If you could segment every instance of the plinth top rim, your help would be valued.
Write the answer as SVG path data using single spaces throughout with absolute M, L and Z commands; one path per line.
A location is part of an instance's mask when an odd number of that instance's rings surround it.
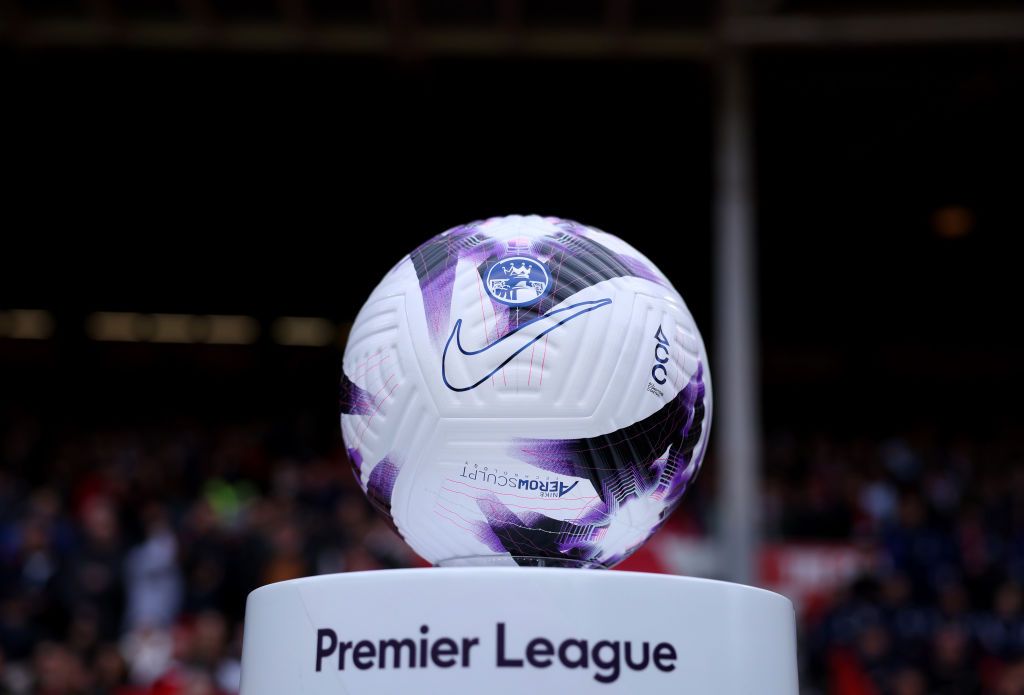
M 764 588 L 714 579 L 676 575 L 619 570 L 543 567 L 422 567 L 356 571 L 310 576 L 266 584 L 250 592 L 249 597 L 260 594 L 324 583 L 358 584 L 366 581 L 414 583 L 425 581 L 449 581 L 467 579 L 482 581 L 515 578 L 519 580 L 560 577 L 559 581 L 597 585 L 609 585 L 623 583 L 642 583 L 649 586 L 673 584 L 682 589 L 687 586 L 709 590 L 760 594 L 763 598 L 791 603 L 789 599 L 778 593 Z

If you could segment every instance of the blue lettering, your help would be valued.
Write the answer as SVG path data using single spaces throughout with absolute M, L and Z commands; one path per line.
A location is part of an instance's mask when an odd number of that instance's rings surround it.
M 656 364 L 652 369 L 652 378 L 659 384 L 665 384 L 667 380 L 667 372 L 666 367 L 662 364 Z M 657 375 L 660 369 L 661 376 Z
M 659 325 L 655 337 L 657 343 L 654 350 L 654 356 L 656 363 L 652 368 L 651 373 L 653 380 L 659 384 L 665 384 L 667 380 L 667 370 L 665 365 L 669 362 L 669 343 L 663 332 L 663 328 Z M 659 351 L 663 351 L 664 357 Z

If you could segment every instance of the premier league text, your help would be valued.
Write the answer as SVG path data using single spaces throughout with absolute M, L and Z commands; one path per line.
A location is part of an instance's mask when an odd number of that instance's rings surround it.
M 594 679 L 602 683 L 614 683 L 625 670 L 642 671 L 652 667 L 666 673 L 676 670 L 677 650 L 665 641 L 652 646 L 646 641 L 637 644 L 628 640 L 600 640 L 592 643 L 586 639 L 567 639 L 557 642 L 542 637 L 532 638 L 520 652 L 510 649 L 506 623 L 496 623 L 493 657 L 496 667 L 513 669 L 558 667 L 591 671 Z M 375 640 L 343 640 L 334 629 L 320 628 L 317 632 L 315 650 L 315 670 L 362 671 L 378 669 L 470 668 L 476 658 L 487 658 L 480 653 L 489 651 L 478 637 L 433 637 L 428 625 L 421 625 L 418 637 L 391 638 Z

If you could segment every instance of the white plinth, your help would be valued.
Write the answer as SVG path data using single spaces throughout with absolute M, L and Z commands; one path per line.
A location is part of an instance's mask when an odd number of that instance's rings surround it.
M 373 695 L 418 693 L 520 695 L 595 693 L 755 695 L 796 695 L 798 691 L 794 615 L 791 602 L 775 593 L 734 584 L 681 577 L 595 570 L 513 567 L 390 570 L 314 577 L 268 585 L 250 593 L 247 606 L 243 658 L 242 695 Z

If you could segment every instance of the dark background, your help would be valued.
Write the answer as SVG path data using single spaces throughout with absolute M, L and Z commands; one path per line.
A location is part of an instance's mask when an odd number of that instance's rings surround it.
M 130 47 L 113 35 L 77 46 L 34 42 L 8 11 L 0 52 L 3 74 L 3 214 L 0 218 L 0 310 L 39 309 L 53 315 L 54 334 L 45 340 L 0 339 L 0 692 L 110 693 L 232 692 L 245 593 L 265 581 L 318 572 L 414 564 L 369 512 L 348 473 L 337 429 L 337 387 L 345 329 L 377 281 L 405 253 L 433 234 L 470 220 L 515 212 L 569 217 L 623 237 L 658 264 L 687 300 L 714 358 L 713 211 L 717 90 L 714 46 L 700 59 L 606 54 L 546 57 L 511 51 L 461 59 L 395 47 L 378 55 L 339 55 L 300 45 L 284 50 L 235 49 L 216 40 L 186 46 Z M 1024 45 L 1009 42 L 751 49 L 755 171 L 765 536 L 776 543 L 853 545 L 877 559 L 801 624 L 802 682 L 806 693 L 1024 693 L 1024 519 L 1021 294 L 1018 271 L 1024 219 Z M 166 629 L 181 654 L 156 682 L 133 674 L 128 639 L 140 639 L 121 606 L 128 579 L 94 595 L 68 590 L 82 568 L 105 567 L 111 577 L 151 539 L 176 538 L 177 558 L 165 570 L 184 578 L 180 613 Z M 84 327 L 96 311 L 249 315 L 260 323 L 260 337 L 251 347 L 93 342 Z M 713 540 L 717 479 L 714 447 L 701 480 L 676 516 L 674 531 Z M 606 18 L 586 3 L 521 3 L 520 28 L 601 27 Z M 719 10 L 701 2 L 683 9 L 637 0 L 635 27 L 712 30 Z M 274 343 L 270 326 L 280 316 L 324 317 L 339 327 L 337 345 L 295 348 Z M 54 2 L 19 10 L 33 21 L 102 12 L 177 17 L 178 5 Z M 973 8 L 961 3 L 780 2 L 781 13 Z M 457 3 L 422 2 L 422 26 L 503 21 L 500 3 L 473 13 Z M 378 5 L 312 3 L 319 21 L 373 21 Z M 217 16 L 274 20 L 279 5 L 217 2 Z M 94 510 L 108 510 L 117 521 L 111 537 Z M 877 493 L 893 505 L 878 513 L 865 500 Z M 923 632 L 906 633 L 907 616 L 922 616 Z
M 710 276 L 713 100 L 710 69 L 702 64 L 649 61 L 432 60 L 420 62 L 334 56 L 9 49 L 12 159 L 11 213 L 23 221 L 21 234 L 8 223 L 8 245 L 43 240 L 45 251 L 9 255 L 1 301 L 11 308 L 31 305 L 59 312 L 58 340 L 75 344 L 81 317 L 94 310 L 316 315 L 349 322 L 378 278 L 405 252 L 429 236 L 458 223 L 497 214 L 537 212 L 574 218 L 622 236 L 656 260 L 683 293 L 712 344 Z M 1015 267 L 1024 211 L 1019 203 L 1024 60 L 1018 45 L 916 49 L 762 51 L 754 58 L 761 320 L 768 394 L 777 386 L 794 423 L 821 412 L 820 399 L 842 387 L 850 415 L 872 403 L 876 416 L 922 409 L 932 418 L 937 400 L 951 388 L 973 390 L 976 406 L 1018 407 L 998 395 L 1008 376 L 1019 379 Z M 931 217 L 946 206 L 965 206 L 974 220 L 964 239 L 937 236 Z M 808 371 L 793 394 L 793 371 Z M 766 416 L 785 418 L 767 400 Z M 885 381 L 885 394 L 862 387 Z

